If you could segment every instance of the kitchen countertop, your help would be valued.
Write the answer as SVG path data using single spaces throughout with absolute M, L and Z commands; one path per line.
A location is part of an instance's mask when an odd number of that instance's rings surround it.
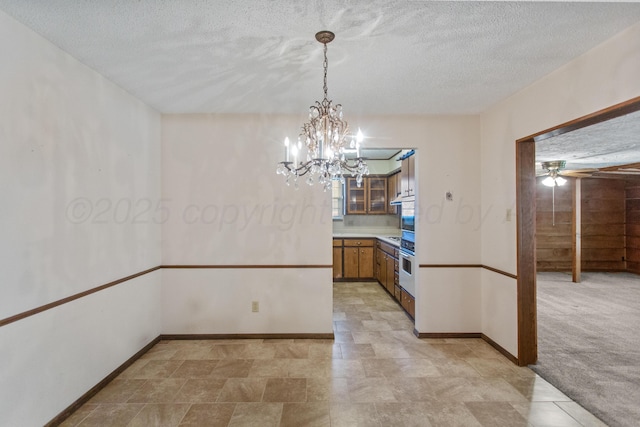
M 387 233 L 383 234 L 377 233 L 371 233 L 353 232 L 355 233 L 347 232 L 341 232 L 339 233 L 334 233 L 332 238 L 375 238 L 379 239 L 384 242 L 396 247 L 400 247 L 400 241 L 391 239 L 388 237 L 396 237 L 400 238 L 400 234 Z

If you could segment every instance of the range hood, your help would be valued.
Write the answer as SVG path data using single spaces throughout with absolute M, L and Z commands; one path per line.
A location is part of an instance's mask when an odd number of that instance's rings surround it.
M 401 205 L 402 201 L 402 197 L 403 196 L 399 195 L 390 201 L 390 205 L 394 206 Z

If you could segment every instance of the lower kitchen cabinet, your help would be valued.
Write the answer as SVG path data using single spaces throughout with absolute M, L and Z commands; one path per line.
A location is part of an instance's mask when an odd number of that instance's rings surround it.
M 343 277 L 343 243 L 342 239 L 333 239 L 333 279 L 339 279 Z
M 343 239 L 343 277 L 346 279 L 370 279 L 374 278 L 374 239 Z
M 403 289 L 401 289 L 401 305 L 409 315 L 413 318 L 415 318 L 415 300 L 413 296 L 412 296 Z

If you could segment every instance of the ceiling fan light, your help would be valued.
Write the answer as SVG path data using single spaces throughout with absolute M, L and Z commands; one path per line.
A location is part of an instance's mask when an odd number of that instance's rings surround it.
M 550 176 L 547 176 L 542 182 L 543 185 L 550 187 L 554 187 L 556 182 L 554 178 Z
M 567 180 L 560 176 L 559 176 L 555 178 L 555 181 L 558 186 L 562 186 L 562 185 L 566 184 Z

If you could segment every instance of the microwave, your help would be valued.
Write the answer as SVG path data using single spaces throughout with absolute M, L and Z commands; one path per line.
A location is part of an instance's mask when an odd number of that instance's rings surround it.
M 400 225 L 401 230 L 415 232 L 415 198 L 412 197 L 403 199 L 401 203 L 401 221 Z

